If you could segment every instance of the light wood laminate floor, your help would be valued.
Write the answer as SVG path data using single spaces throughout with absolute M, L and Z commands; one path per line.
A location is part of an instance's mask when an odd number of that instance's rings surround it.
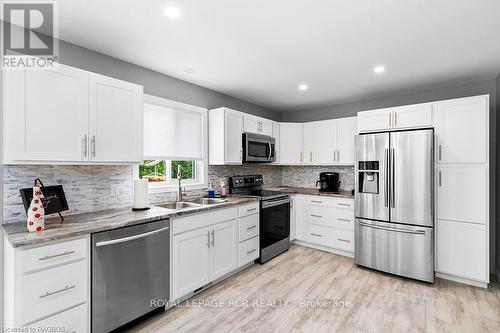
M 427 284 L 374 271 L 356 266 L 353 259 L 293 244 L 289 251 L 263 265 L 254 265 L 233 276 L 192 298 L 189 305 L 185 302 L 180 306 L 155 316 L 133 328 L 129 332 L 349 332 L 500 332 L 500 290 L 496 284 L 486 290 L 436 278 L 435 284 Z M 314 307 L 317 303 L 312 301 L 305 307 L 299 300 L 323 300 L 322 307 Z M 276 300 L 275 307 L 266 306 L 253 300 L 265 302 Z M 233 300 L 248 301 L 248 306 L 241 306 Z M 291 301 L 287 306 L 278 304 L 279 300 Z M 213 301 L 213 306 L 194 303 Z

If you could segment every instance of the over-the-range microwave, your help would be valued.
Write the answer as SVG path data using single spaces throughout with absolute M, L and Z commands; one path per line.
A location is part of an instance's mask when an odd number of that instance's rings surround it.
M 243 135 L 243 162 L 252 162 L 269 163 L 275 161 L 275 138 L 268 136 L 245 132 Z

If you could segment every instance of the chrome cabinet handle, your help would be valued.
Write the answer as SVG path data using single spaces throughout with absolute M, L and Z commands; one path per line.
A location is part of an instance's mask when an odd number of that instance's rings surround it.
M 389 112 L 389 127 L 392 127 L 392 112 Z
M 303 152 L 300 152 L 300 162 L 303 162 Z
M 442 187 L 442 175 L 440 170 L 438 174 L 438 179 L 439 187 Z
M 256 251 L 256 249 L 252 249 L 252 250 L 247 251 L 247 255 L 252 253 Z
M 96 157 L 96 136 L 94 136 L 96 135 L 92 136 L 91 143 L 91 149 L 92 157 Z
M 339 238 L 336 240 L 343 242 L 351 243 L 350 242 L 352 241 L 344 239 L 339 239 Z
M 212 247 L 216 246 L 215 245 L 215 233 L 213 229 L 211 233 L 212 235 Z
M 43 261 L 44 260 L 55 258 L 67 255 L 73 254 L 76 252 L 74 251 L 65 251 L 62 253 L 60 253 L 52 255 L 48 255 L 39 258 L 39 261 Z
M 310 216 L 313 217 L 322 218 L 322 216 L 318 215 L 311 214 Z
M 147 237 L 154 234 L 171 229 L 168 227 L 163 227 L 165 228 L 158 229 L 140 234 L 126 237 L 122 238 L 109 240 L 107 241 L 97 242 L 94 246 L 99 247 L 116 244 L 129 241 Z
M 63 292 L 71 289 L 76 288 L 76 285 L 73 285 L 69 286 L 65 286 L 65 287 L 58 290 L 52 291 L 51 292 L 47 291 L 46 293 L 39 296 L 40 299 L 42 299 L 49 296 Z
M 83 151 L 84 157 L 88 157 L 87 156 L 88 151 L 87 153 L 88 138 L 87 134 L 85 134 L 83 140 Z
M 240 150 L 240 159 L 241 161 L 243 157 L 243 153 L 241 148 Z
M 339 206 L 346 206 L 350 207 L 352 205 L 350 204 L 342 203 L 338 203 Z
M 250 226 L 245 229 L 250 230 L 256 228 L 256 225 L 252 225 L 254 226 Z
M 340 218 L 337 218 L 338 221 L 348 222 L 352 222 L 352 220 Z
M 398 112 L 394 111 L 394 117 L 393 115 L 394 119 L 394 127 L 398 126 L 397 125 L 397 113 Z
M 247 212 L 255 211 L 258 209 L 256 208 L 250 208 L 252 209 L 247 209 Z
M 310 201 L 313 203 L 322 203 L 322 201 L 312 200 Z
M 318 237 L 322 237 L 322 235 L 313 233 L 310 233 L 310 235 Z
M 207 247 L 210 248 L 210 231 L 207 231 Z
M 312 162 L 312 151 L 310 151 L 310 162 Z
M 439 145 L 438 148 L 438 158 L 440 162 L 442 159 L 442 145 Z

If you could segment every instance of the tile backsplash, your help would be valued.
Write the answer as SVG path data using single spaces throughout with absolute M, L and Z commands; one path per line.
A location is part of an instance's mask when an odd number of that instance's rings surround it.
M 121 165 L 107 166 L 101 166 L 91 165 L 87 166 L 41 165 L 5 165 L 3 170 L 4 192 L 3 223 L 22 222 L 25 218 L 25 213 L 19 192 L 21 188 L 33 187 L 34 178 L 39 178 L 47 185 L 63 184 L 70 210 L 64 214 L 70 214 L 87 212 L 111 208 L 130 207 L 133 203 L 133 186 L 134 166 Z M 208 180 L 214 183 L 214 187 L 218 190 L 222 181 L 228 186 L 230 176 L 250 174 L 263 174 L 264 184 L 270 186 L 279 186 L 314 187 L 321 171 L 334 171 L 340 173 L 341 183 L 341 189 L 350 191 L 354 186 L 354 172 L 352 167 L 284 166 L 276 166 L 257 164 L 245 164 L 241 166 L 208 166 Z M 175 200 L 176 192 L 150 194 L 150 203 Z M 186 191 L 187 197 L 199 196 L 205 193 L 204 189 Z M 111 195 L 111 185 L 118 187 L 119 194 Z

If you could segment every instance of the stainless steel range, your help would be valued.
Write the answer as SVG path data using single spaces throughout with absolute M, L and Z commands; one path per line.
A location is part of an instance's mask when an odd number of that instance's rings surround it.
M 291 200 L 288 194 L 277 191 L 262 190 L 263 180 L 262 175 L 248 175 L 246 176 L 238 176 L 230 177 L 230 193 L 237 194 L 246 194 L 260 197 L 260 258 L 258 259 L 261 264 L 289 249 L 290 237 L 290 204 Z

